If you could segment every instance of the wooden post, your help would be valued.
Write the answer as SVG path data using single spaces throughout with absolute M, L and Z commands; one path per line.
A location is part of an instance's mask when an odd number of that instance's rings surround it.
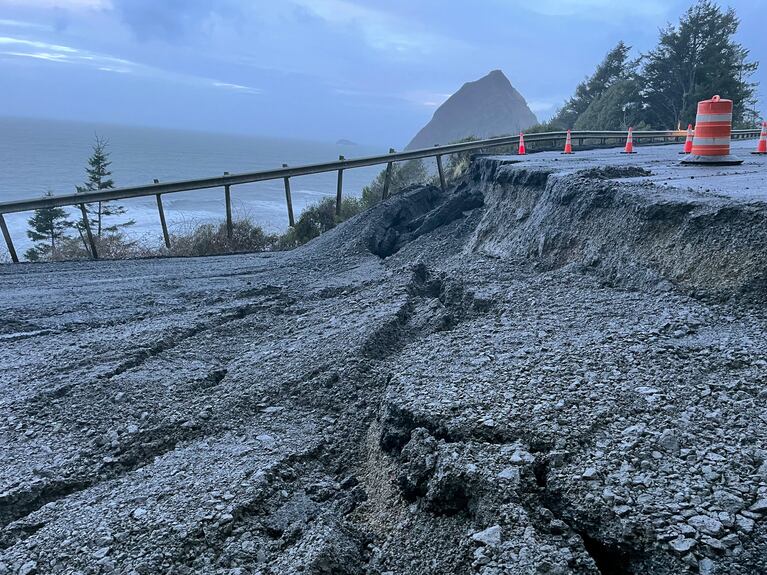
M 82 214 L 83 224 L 85 229 L 91 252 L 92 259 L 97 260 L 98 258 L 98 254 L 96 246 L 90 225 L 88 220 L 86 207 L 85 204 L 79 204 Z
M 233 234 L 233 221 L 232 217 L 231 196 L 230 186 L 225 184 L 224 190 L 225 194 L 226 216 L 226 220 L 227 238 L 231 239 Z
M 284 177 L 284 183 L 286 200 L 289 222 L 289 226 L 292 227 L 295 225 L 294 215 L 292 203 L 291 191 L 289 177 Z M 289 166 L 286 164 L 282 164 L 283 168 L 287 168 Z
M 341 211 L 342 196 L 343 180 L 343 169 L 339 169 L 338 172 L 337 190 L 336 199 L 336 215 L 340 217 Z M 345 160 L 344 155 L 339 155 L 339 161 Z
M 388 197 L 391 177 L 392 172 L 393 168 L 393 162 L 388 162 L 387 164 L 383 189 L 382 196 L 382 200 L 384 200 Z M 390 154 L 395 153 L 394 149 L 390 147 L 389 152 Z
M 171 248 L 170 240 L 168 230 L 164 213 L 162 201 L 161 194 L 156 194 L 156 198 L 160 220 L 161 225 L 165 244 L 167 249 Z
M 443 193 L 446 191 L 446 184 L 443 167 L 442 160 L 442 156 L 437 154 L 436 158 L 439 176 L 441 188 Z
M 231 240 L 233 233 L 233 225 L 231 203 L 231 196 L 230 185 L 224 185 L 225 204 L 226 220 L 227 238 Z M 224 176 L 228 176 L 230 172 L 224 172 Z
M 11 259 L 13 263 L 20 263 L 16 252 L 8 229 L 4 218 L 2 214 L 0 214 L 0 227 L 6 243 Z

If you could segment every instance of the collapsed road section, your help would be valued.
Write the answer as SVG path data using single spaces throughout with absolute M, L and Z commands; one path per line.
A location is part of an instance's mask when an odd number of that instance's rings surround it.
M 767 562 L 767 316 L 765 312 L 767 235 L 763 160 L 755 156 L 733 170 L 670 166 L 675 150 L 661 146 L 623 157 L 607 151 L 580 157 L 478 158 L 467 175 L 446 190 L 413 187 L 293 252 L 211 258 L 48 264 L 0 270 L 0 573 L 422 574 L 598 574 L 759 573 Z

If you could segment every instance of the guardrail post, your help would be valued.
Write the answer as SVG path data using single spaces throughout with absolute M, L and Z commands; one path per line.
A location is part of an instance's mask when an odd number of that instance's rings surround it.
M 289 226 L 292 227 L 295 225 L 294 215 L 292 201 L 290 184 L 289 177 L 284 177 L 284 184 L 286 200 L 288 215 L 289 222 Z M 289 166 L 283 163 L 281 167 L 286 168 Z
M 337 193 L 336 196 L 336 215 L 340 217 L 341 211 L 342 196 L 343 178 L 343 168 L 338 169 Z M 342 155 L 339 156 L 339 161 L 344 161 L 345 157 Z
M 224 188 L 225 202 L 226 218 L 226 222 L 227 238 L 231 240 L 233 233 L 233 221 L 232 217 L 231 194 L 230 185 L 225 185 Z M 224 175 L 229 175 L 226 171 Z
M 382 196 L 382 200 L 384 200 L 388 197 L 391 178 L 393 167 L 393 162 L 388 162 L 386 169 L 383 189 Z M 395 149 L 390 147 L 389 152 L 390 154 L 395 153 Z
M 163 234 L 164 242 L 167 249 L 171 248 L 170 240 L 163 207 L 162 201 L 161 194 L 156 194 L 156 198 L 160 220 L 161 225 Z
M 443 167 L 442 160 L 442 155 L 438 154 L 436 156 L 436 160 L 438 171 L 440 182 L 441 189 L 443 193 L 446 191 L 446 184 Z
M 85 204 L 78 204 L 81 210 L 83 222 L 91 252 L 91 259 L 98 260 L 98 254 L 95 241 L 92 232 L 87 215 L 87 212 Z
M 0 227 L 6 243 L 11 259 L 13 263 L 20 263 L 16 252 L 8 229 L 4 218 L 2 214 L 0 214 Z

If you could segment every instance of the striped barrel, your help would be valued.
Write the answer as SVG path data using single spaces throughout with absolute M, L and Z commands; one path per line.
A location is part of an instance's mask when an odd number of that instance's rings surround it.
M 717 95 L 709 100 L 705 100 L 698 103 L 696 124 L 694 134 L 691 154 L 684 159 L 682 163 L 717 164 L 727 164 L 742 163 L 738 159 L 730 155 L 730 149 L 732 126 L 733 100 L 722 99 Z

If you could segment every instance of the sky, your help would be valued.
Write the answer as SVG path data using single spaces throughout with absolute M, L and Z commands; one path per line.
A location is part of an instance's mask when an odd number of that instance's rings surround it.
M 541 120 L 548 119 L 620 39 L 631 45 L 637 55 L 654 47 L 660 27 L 677 20 L 692 0 L 338 0 L 0 0 L 0 115 L 77 120 L 331 141 L 343 138 L 374 145 L 401 148 L 429 120 L 437 106 L 464 83 L 501 68 Z M 743 22 L 738 38 L 764 66 L 754 78 L 762 82 L 760 109 L 767 109 L 767 0 L 730 0 Z

